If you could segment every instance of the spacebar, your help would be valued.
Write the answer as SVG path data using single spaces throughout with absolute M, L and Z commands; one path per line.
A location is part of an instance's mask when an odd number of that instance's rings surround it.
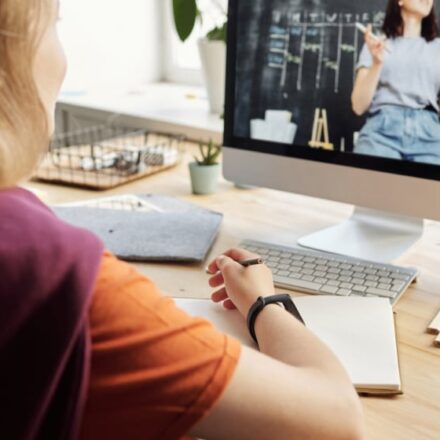
M 286 277 L 280 277 L 275 275 L 274 278 L 275 285 L 282 285 L 282 287 L 286 287 L 292 289 L 305 289 L 305 290 L 318 292 L 322 286 L 322 284 L 307 281 L 299 279 L 294 279 Z

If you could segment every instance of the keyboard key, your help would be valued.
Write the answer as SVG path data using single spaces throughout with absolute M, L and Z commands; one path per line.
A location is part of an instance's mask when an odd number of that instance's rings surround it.
M 315 258 L 313 257 L 305 257 L 304 260 L 306 263 L 311 263 L 315 262 Z
M 326 276 L 326 272 L 324 271 L 315 271 L 314 274 L 316 277 L 324 277 Z
M 364 280 L 361 278 L 353 278 L 352 281 L 354 284 L 358 284 L 360 285 L 364 284 Z
M 269 255 L 274 256 L 280 256 L 281 252 L 277 250 L 271 250 L 269 253 Z
M 348 270 L 352 268 L 353 266 L 351 264 L 343 263 L 345 264 L 341 264 L 340 268 L 344 270 Z
M 338 289 L 337 287 L 332 287 L 334 286 L 325 285 L 327 286 L 323 286 L 320 290 L 320 292 L 328 294 L 332 294 L 333 295 L 337 293 Z
M 354 285 L 350 283 L 342 283 L 340 286 L 340 288 L 345 289 L 352 289 Z
M 393 284 L 392 288 L 391 289 L 392 291 L 399 292 L 405 288 L 406 284 L 407 283 L 400 283 L 398 284 Z
M 356 285 L 352 288 L 353 292 L 356 292 L 365 293 L 367 289 L 367 287 L 360 285 Z
M 316 268 L 317 271 L 320 271 L 327 272 L 328 267 L 324 265 L 317 265 Z
M 390 272 L 386 271 L 378 271 L 377 274 L 378 276 L 383 277 L 388 277 L 390 274 Z
M 340 276 L 338 279 L 342 282 L 347 282 L 351 281 L 352 278 L 350 277 L 344 276 Z
M 378 283 L 372 281 L 368 281 L 363 284 L 366 286 L 372 288 L 376 288 L 378 284 Z
M 343 276 L 347 276 L 349 277 L 353 276 L 353 271 L 345 270 L 343 270 L 339 273 Z
M 335 268 L 339 267 L 339 263 L 335 261 L 329 261 L 328 264 L 329 267 L 334 268 Z
M 288 276 L 289 278 L 294 279 L 295 279 L 295 283 L 296 281 L 296 280 L 301 278 L 303 275 L 301 273 L 297 272 L 290 272 Z
M 289 269 L 290 266 L 287 264 L 279 264 L 278 267 L 279 270 L 285 270 Z
M 392 274 L 392 278 L 397 279 L 395 280 L 408 281 L 410 280 L 410 276 L 405 274 Z
M 329 269 L 328 272 L 328 273 L 333 274 L 338 274 L 340 273 L 340 269 L 338 269 L 333 267 Z
M 269 256 L 267 260 L 269 261 L 278 262 L 280 261 L 280 258 L 278 257 L 273 256 Z
M 290 260 L 288 260 L 290 265 L 293 267 L 300 267 L 304 266 L 304 262 L 295 260 L 290 263 Z
M 380 283 L 378 286 L 379 289 L 390 290 L 391 290 L 391 284 Z
M 351 294 L 351 290 L 347 289 L 339 289 L 336 294 L 340 296 L 349 296 Z
M 351 269 L 355 272 L 364 272 L 364 268 L 361 266 L 355 266 Z
M 278 273 L 278 275 L 282 276 L 286 276 L 286 277 L 288 276 L 290 272 L 287 270 L 280 270 L 276 273 Z
M 305 263 L 303 267 L 307 269 L 315 269 L 316 267 L 316 265 L 311 263 Z
M 315 277 L 313 281 L 317 283 L 323 284 L 327 284 L 327 280 L 326 278 L 316 277 Z
M 381 277 L 379 280 L 380 283 L 387 284 L 391 284 L 393 280 L 391 278 L 387 277 Z
M 295 280 L 295 284 L 297 289 L 303 289 L 311 291 L 318 291 L 320 290 L 322 286 L 320 284 L 303 280 Z M 292 281 L 290 278 L 280 277 L 276 277 L 275 282 L 276 280 L 276 284 L 281 285 L 285 285 L 290 286 L 292 285 Z M 292 288 L 296 288 L 293 285 Z
M 311 275 L 303 275 L 301 278 L 302 280 L 307 281 L 314 281 L 314 279 L 315 277 Z
M 367 289 L 367 293 L 370 294 L 374 295 L 379 296 L 390 298 L 394 298 L 396 296 L 396 292 L 392 292 L 392 291 L 375 288 L 371 288 L 371 287 Z
M 329 286 L 338 287 L 340 285 L 340 281 L 334 280 L 328 280 L 326 284 Z
M 366 275 L 366 280 L 371 281 L 378 281 L 379 279 L 379 277 L 377 276 L 372 275 L 368 275 L 367 277 Z
M 328 273 L 327 275 L 327 279 L 332 280 L 338 280 L 338 278 L 339 278 L 337 274 Z
M 302 269 L 298 271 L 300 272 L 304 275 L 309 275 L 309 276 L 313 275 L 314 271 L 311 269 Z
M 365 271 L 366 274 L 370 275 L 374 275 L 378 272 L 377 271 L 376 269 L 369 268 L 368 267 Z

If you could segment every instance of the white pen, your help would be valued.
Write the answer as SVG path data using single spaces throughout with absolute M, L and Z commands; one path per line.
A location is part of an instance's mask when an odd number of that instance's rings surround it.
M 356 22 L 356 28 L 360 31 L 365 34 L 368 30 L 367 27 L 362 24 L 358 22 Z M 372 38 L 377 41 L 382 41 L 380 38 L 372 33 L 371 34 Z M 385 43 L 385 50 L 389 53 L 391 53 L 391 51 L 387 45 Z

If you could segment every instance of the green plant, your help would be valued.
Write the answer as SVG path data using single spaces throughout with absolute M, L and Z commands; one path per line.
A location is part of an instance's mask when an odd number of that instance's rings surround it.
M 174 21 L 177 33 L 181 41 L 184 42 L 191 34 L 198 18 L 201 22 L 203 20 L 202 13 L 198 7 L 197 0 L 172 0 Z M 212 0 L 213 5 L 221 12 L 225 19 L 225 22 L 221 25 L 215 27 L 207 33 L 206 38 L 211 41 L 222 41 L 226 42 L 226 35 L 227 29 L 226 14 L 219 0 Z
M 209 166 L 218 164 L 217 160 L 221 153 L 221 146 L 217 145 L 211 140 L 207 145 L 200 143 L 199 148 L 201 159 L 195 155 L 194 158 L 198 165 L 203 166 Z

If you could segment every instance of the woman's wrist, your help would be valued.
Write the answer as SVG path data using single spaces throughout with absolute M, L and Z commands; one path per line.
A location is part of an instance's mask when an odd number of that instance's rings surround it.
M 378 60 L 373 58 L 372 67 L 377 69 L 381 69 L 383 65 L 383 61 L 382 60 Z

